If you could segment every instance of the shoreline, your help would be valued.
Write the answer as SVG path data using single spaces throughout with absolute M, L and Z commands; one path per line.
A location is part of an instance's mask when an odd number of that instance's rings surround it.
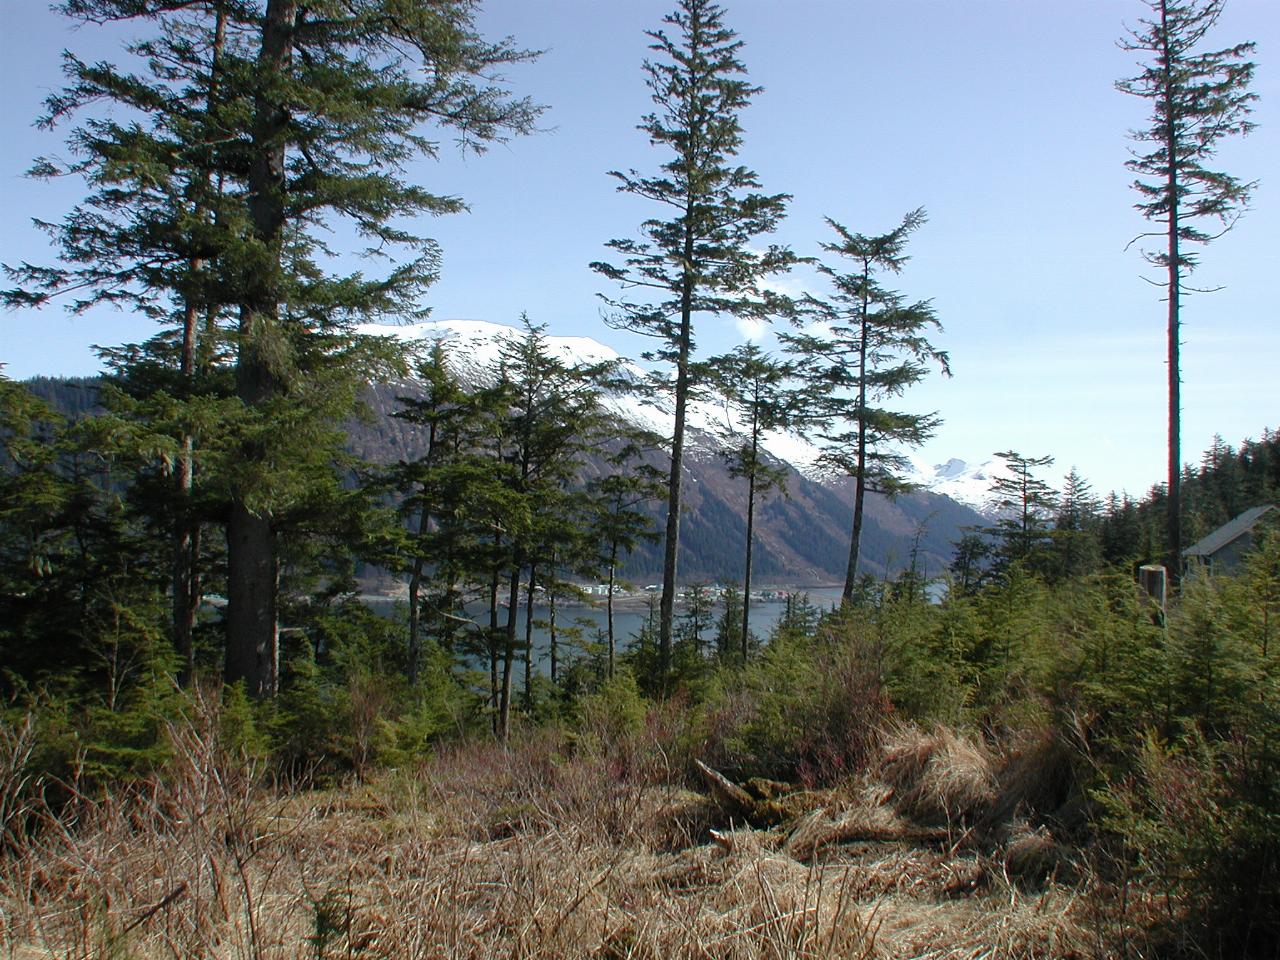
M 782 604 L 786 602 L 788 595 L 808 595 L 825 591 L 840 591 L 841 584 L 809 584 L 805 585 L 771 585 L 759 591 L 752 590 L 751 606 Z M 642 591 L 616 592 L 612 602 L 616 611 L 644 611 L 652 600 L 656 603 L 660 597 L 660 591 Z M 359 600 L 366 603 L 406 603 L 408 598 L 407 585 L 399 584 L 394 588 L 367 586 L 358 593 Z M 557 609 L 606 609 L 606 597 L 593 594 L 581 597 L 557 594 L 556 603 Z M 534 608 L 549 608 L 545 595 L 536 595 L 534 602 Z M 683 594 L 686 587 L 676 597 L 676 607 L 687 607 L 687 599 Z M 723 606 L 722 596 L 717 594 L 710 597 L 711 606 Z M 811 596 L 810 603 L 816 603 Z

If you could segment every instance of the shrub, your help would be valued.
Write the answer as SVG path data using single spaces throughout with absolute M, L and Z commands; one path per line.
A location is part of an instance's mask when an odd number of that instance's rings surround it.
M 860 641 L 842 625 L 829 627 L 817 638 L 797 639 L 781 634 L 743 670 L 723 670 L 718 676 L 716 686 L 699 711 L 700 757 L 741 777 L 797 778 L 810 785 L 832 783 L 861 768 L 878 746 L 879 732 L 890 710 L 878 677 Z
M 1136 770 L 1098 795 L 1106 811 L 1105 825 L 1120 840 L 1119 855 L 1137 871 L 1138 879 L 1160 895 L 1167 906 L 1155 931 L 1172 944 L 1181 943 L 1196 955 L 1214 957 L 1275 957 L 1280 949 L 1280 813 L 1276 806 L 1276 770 L 1273 759 L 1269 772 L 1270 784 L 1259 783 L 1260 767 L 1241 744 L 1212 744 L 1196 733 L 1176 747 L 1148 738 L 1136 756 Z

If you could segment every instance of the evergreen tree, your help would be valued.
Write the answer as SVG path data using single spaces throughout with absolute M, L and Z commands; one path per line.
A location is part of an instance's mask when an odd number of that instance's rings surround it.
M 294 0 L 155 5 L 123 0 L 70 0 L 63 9 L 80 21 L 140 20 L 156 26 L 157 36 L 139 46 L 148 72 L 129 76 L 112 66 L 68 59 L 69 89 L 50 100 L 50 123 L 101 102 L 131 111 L 137 122 L 91 118 L 72 139 L 81 157 L 70 169 L 101 188 L 55 232 L 71 271 L 22 267 L 17 275 L 30 289 L 9 299 L 37 301 L 66 289 L 89 289 L 89 300 L 146 304 L 160 295 L 171 315 L 196 301 L 213 314 L 234 314 L 235 475 L 227 484 L 227 675 L 261 698 L 276 692 L 281 520 L 312 487 L 289 478 L 299 460 L 330 469 L 340 433 L 325 427 L 344 415 L 337 402 L 355 397 L 352 383 L 387 369 L 345 335 L 353 322 L 388 313 L 414 313 L 438 266 L 435 245 L 402 227 L 408 218 L 458 211 L 462 201 L 405 183 L 402 167 L 414 155 L 434 155 L 438 146 L 419 132 L 428 123 L 453 129 L 470 150 L 530 129 L 536 109 L 484 80 L 492 69 L 531 56 L 505 43 L 487 43 L 474 32 L 472 3 L 454 0 L 428 6 L 377 0 L 314 7 Z M 370 243 L 370 257 L 407 250 L 407 257 L 380 276 L 333 275 L 321 264 L 331 253 L 316 232 L 345 219 Z M 63 172 L 45 162 L 39 172 Z
M 12 700 L 39 692 L 43 698 L 66 697 L 67 715 L 58 722 L 73 724 L 77 766 L 89 773 L 136 772 L 155 758 L 162 704 L 172 687 L 169 676 L 176 665 L 166 638 L 164 594 L 168 559 L 166 531 L 154 532 L 133 513 L 120 490 L 136 461 L 132 441 L 102 416 L 66 421 L 21 386 L 0 376 L 0 649 L 4 650 L 0 695 Z
M 1022 456 L 1013 450 L 996 453 L 1006 464 L 1012 476 L 997 476 L 991 487 L 992 503 L 1000 515 L 993 532 L 1000 544 L 999 553 L 1003 568 L 1017 561 L 1034 566 L 1041 560 L 1050 535 L 1050 521 L 1057 506 L 1057 495 L 1049 485 L 1035 476 L 1034 471 L 1054 463 L 1050 455 L 1036 458 Z
M 686 410 L 697 384 L 693 319 L 696 314 L 767 315 L 776 305 L 756 288 L 760 279 L 787 268 L 793 259 L 789 251 L 771 246 L 762 253 L 749 247 L 759 236 L 773 231 L 782 218 L 788 196 L 761 194 L 756 174 L 733 161 L 743 141 L 739 115 L 759 89 L 748 84 L 738 53 L 743 45 L 724 24 L 722 7 L 708 0 L 681 0 L 677 10 L 663 19 L 673 33 L 661 29 L 647 33 L 659 58 L 643 64 L 656 111 L 644 117 L 639 127 L 655 146 L 669 149 L 672 155 L 656 176 L 614 171 L 620 190 L 651 200 L 673 216 L 648 220 L 640 227 L 641 239 L 614 239 L 607 245 L 621 257 L 621 264 L 592 263 L 593 269 L 628 288 L 636 288 L 652 298 L 640 301 L 604 298 L 614 311 L 613 324 L 655 338 L 659 344 L 648 357 L 670 365 L 673 375 L 663 384 L 674 396 L 674 421 L 671 441 L 659 640 L 659 667 L 664 675 L 670 670 L 676 591 Z
M 904 252 L 908 237 L 926 221 L 923 210 L 911 211 L 895 229 L 879 237 L 854 234 L 832 219 L 827 221 L 839 238 L 837 243 L 823 243 L 823 249 L 853 262 L 855 270 L 843 274 L 825 263 L 818 267 L 835 288 L 831 300 L 808 299 L 809 312 L 816 322 L 807 331 L 785 335 L 788 349 L 802 357 L 810 380 L 811 418 L 824 445 L 823 461 L 855 480 L 854 514 L 842 602 L 852 602 L 857 574 L 866 492 L 870 490 L 892 494 L 904 488 L 897 474 L 905 463 L 897 448 L 921 444 L 941 423 L 936 414 L 914 414 L 890 410 L 880 405 L 926 377 L 929 362 L 937 362 L 945 376 L 950 374 L 947 354 L 932 347 L 926 335 L 941 328 L 928 301 L 909 303 L 899 294 L 881 287 L 879 274 L 900 272 L 908 258 Z
M 1168 453 L 1166 520 L 1167 565 L 1175 580 L 1180 573 L 1183 542 L 1181 519 L 1180 385 L 1181 309 L 1188 276 L 1198 264 L 1198 256 L 1189 249 L 1190 244 L 1205 244 L 1230 228 L 1247 206 L 1254 184 L 1208 167 L 1223 137 L 1247 134 L 1254 125 L 1247 120 L 1257 96 L 1248 91 L 1255 65 L 1246 59 L 1256 48 L 1251 41 L 1216 51 L 1198 51 L 1221 14 L 1226 0 L 1143 0 L 1152 13 L 1120 45 L 1144 58 L 1137 76 L 1118 81 L 1118 90 L 1151 101 L 1150 126 L 1132 133 L 1131 138 L 1151 149 L 1136 153 L 1126 164 L 1139 178 L 1132 183 L 1142 200 L 1135 206 L 1148 219 L 1165 226 L 1162 231 L 1144 235 L 1164 237 L 1163 247 L 1146 254 L 1147 261 L 1163 272 L 1167 303 Z
M 921 542 L 927 530 L 928 522 L 932 518 L 932 514 L 918 523 L 913 534 L 907 567 L 901 571 L 895 579 L 891 593 L 895 600 L 902 601 L 909 605 L 926 601 L 928 583 L 920 568 L 920 558 Z
M 34 176 L 80 175 L 86 180 L 89 195 L 60 223 L 41 223 L 60 250 L 66 267 L 46 268 L 25 264 L 9 273 L 25 286 L 5 294 L 10 303 L 42 304 L 55 295 L 74 293 L 73 312 L 104 301 L 160 320 L 169 330 L 143 346 L 107 353 L 132 400 L 123 414 L 139 423 L 155 421 L 151 441 L 162 441 L 162 428 L 177 448 L 165 451 L 162 465 L 172 487 L 167 497 L 154 497 L 155 516 L 168 523 L 172 540 L 171 572 L 172 634 L 188 677 L 194 668 L 193 632 L 200 599 L 201 526 L 194 504 L 195 435 L 220 419 L 203 378 L 217 349 L 220 309 L 210 257 L 227 243 L 229 223 L 211 145 L 223 141 L 230 102 L 222 93 L 223 55 L 229 41 L 236 52 L 243 51 L 243 36 L 227 37 L 226 3 L 214 3 L 194 12 L 177 9 L 157 23 L 158 35 L 132 45 L 129 52 L 150 62 L 148 75 L 123 75 L 107 64 L 87 64 L 68 52 L 63 56 L 68 88 L 48 98 L 42 123 L 53 127 L 96 100 L 108 100 L 148 122 L 132 123 L 106 115 L 86 123 L 70 138 L 76 160 L 66 164 L 41 158 L 32 170 Z M 76 19 L 115 19 L 143 13 L 118 3 L 65 3 L 64 12 Z
M 1050 562 L 1052 575 L 1059 579 L 1070 579 L 1095 571 L 1102 561 L 1098 529 L 1098 504 L 1092 493 L 1090 485 L 1073 467 L 1066 476 L 1055 514 L 1051 539 L 1052 558 Z
M 508 379 L 510 402 L 501 431 L 509 439 L 501 455 L 506 464 L 511 500 L 504 514 L 495 518 L 495 529 L 501 532 L 509 591 L 498 703 L 498 734 L 505 740 L 509 729 L 521 572 L 528 567 L 530 583 L 536 581 L 537 569 L 553 562 L 554 555 L 565 551 L 571 484 L 575 482 L 588 449 L 601 442 L 602 421 L 597 385 L 608 365 L 567 365 L 549 353 L 543 330 L 524 317 L 525 335 L 506 344 L 499 360 Z
M 679 621 L 678 640 L 685 648 L 688 655 L 686 659 L 691 662 L 700 661 L 704 653 L 703 635 L 711 627 L 713 602 L 710 589 L 705 582 L 698 582 L 690 585 L 683 594 L 685 609 Z
M 1119 495 L 1113 492 L 1108 495 L 1104 508 L 1101 535 L 1102 556 L 1105 562 L 1112 565 L 1131 561 L 1144 555 L 1141 546 L 1141 522 L 1138 505 L 1127 494 Z
M 728 402 L 728 422 L 722 432 L 732 445 L 721 453 L 728 464 L 730 476 L 745 479 L 748 485 L 743 586 L 740 597 L 741 629 L 733 631 L 739 636 L 742 663 L 746 662 L 750 640 L 751 581 L 755 515 L 757 499 L 776 489 L 786 490 L 787 467 L 767 455 L 761 448 L 761 439 L 767 432 L 790 426 L 796 420 L 798 399 L 787 383 L 794 372 L 789 365 L 777 362 L 752 343 L 745 343 L 728 354 L 708 361 L 717 387 Z
M 954 543 L 955 550 L 949 569 L 952 579 L 952 588 L 957 596 L 966 597 L 976 594 L 986 583 L 989 577 L 989 569 L 994 550 L 992 543 L 984 531 L 971 527 L 967 527 L 960 540 Z
M 808 592 L 786 594 L 783 614 L 775 624 L 770 636 L 771 645 L 780 638 L 801 639 L 811 637 L 821 618 L 821 611 L 811 603 Z
M 475 407 L 447 366 L 444 344 L 436 340 L 416 366 L 420 395 L 399 398 L 402 407 L 393 415 L 426 430 L 426 452 L 414 462 L 401 462 L 393 472 L 393 484 L 402 495 L 401 512 L 414 529 L 409 538 L 408 631 L 408 678 L 416 686 L 421 658 L 421 620 L 424 604 L 422 590 L 429 557 L 435 561 L 441 594 L 432 604 L 439 616 L 448 616 L 458 605 L 457 545 L 439 538 L 440 515 L 446 496 L 442 488 L 458 479 L 454 467 L 465 439 L 466 426 L 475 416 Z
M 740 660 L 745 665 L 749 642 L 743 632 L 746 597 L 735 584 L 728 582 L 723 584 L 721 597 L 723 608 L 716 622 L 715 644 L 717 653 L 723 662 L 728 662 L 731 657 Z

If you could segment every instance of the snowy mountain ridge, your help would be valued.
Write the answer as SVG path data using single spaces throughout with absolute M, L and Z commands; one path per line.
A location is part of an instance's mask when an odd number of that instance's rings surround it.
M 996 479 L 1013 476 L 1007 465 L 1001 460 L 993 459 L 972 465 L 963 460 L 952 458 L 942 464 L 931 465 L 916 456 L 908 455 L 909 467 L 905 479 L 922 488 L 944 496 L 973 508 L 988 517 L 994 517 L 998 511 L 991 503 L 991 488 Z
M 445 345 L 447 361 L 455 376 L 465 382 L 482 383 L 497 363 L 505 343 L 521 339 L 525 333 L 516 327 L 482 320 L 448 319 L 405 325 L 364 324 L 357 331 L 369 336 L 390 336 L 407 343 L 422 343 L 424 349 L 437 340 Z M 972 465 L 955 457 L 941 464 L 929 464 L 918 456 L 907 453 L 909 466 L 905 479 L 924 490 L 944 496 L 987 514 L 990 488 L 995 476 L 1008 472 L 1002 462 L 991 460 Z M 727 445 L 726 434 L 740 427 L 740 417 L 727 403 L 697 400 L 690 403 L 687 415 L 687 442 L 690 453 L 719 451 Z M 610 347 L 589 337 L 544 335 L 547 349 L 567 365 L 617 362 L 623 374 L 641 380 L 647 371 Z M 603 406 L 621 420 L 669 437 L 674 419 L 673 402 L 667 397 L 644 401 L 633 394 L 610 392 L 602 399 Z M 819 462 L 821 448 L 795 433 L 771 430 L 762 441 L 768 454 L 789 464 L 807 478 L 821 482 L 832 478 Z

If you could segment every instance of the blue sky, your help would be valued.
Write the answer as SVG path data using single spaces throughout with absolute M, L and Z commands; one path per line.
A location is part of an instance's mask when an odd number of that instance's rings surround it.
M 862 233 L 888 231 L 907 211 L 923 205 L 931 218 L 911 244 L 912 262 L 893 284 L 911 299 L 931 298 L 945 330 L 936 343 L 951 353 L 954 379 L 933 378 L 904 397 L 905 409 L 938 410 L 946 422 L 922 452 L 926 459 L 979 461 L 1007 448 L 1058 460 L 1044 477 L 1054 483 L 1074 464 L 1100 492 L 1124 488 L 1137 495 L 1163 477 L 1165 416 L 1164 306 L 1129 241 L 1148 227 L 1133 209 L 1125 131 L 1144 124 L 1147 104 L 1114 91 L 1113 82 L 1136 68 L 1115 41 L 1146 9 L 1138 0 L 894 0 L 728 0 L 727 21 L 747 44 L 741 56 L 762 91 L 746 114 L 742 161 L 756 170 L 766 191 L 792 193 L 787 222 L 775 238 L 804 254 L 816 254 L 827 215 Z M 557 334 L 592 335 L 629 354 L 645 346 L 603 325 L 597 293 L 612 292 L 586 265 L 606 257 L 605 240 L 632 235 L 649 208 L 615 191 L 608 169 L 653 170 L 663 158 L 635 128 L 649 104 L 641 70 L 647 38 L 671 4 L 656 0 L 488 0 L 481 17 L 484 30 L 546 51 L 538 62 L 509 71 L 511 87 L 548 105 L 543 132 L 464 160 L 446 149 L 442 162 L 415 165 L 413 174 L 432 189 L 466 198 L 471 212 L 425 225 L 444 248 L 444 276 L 428 298 L 436 317 L 515 322 L 522 310 Z M 1280 8 L 1271 0 L 1232 0 L 1210 43 L 1258 42 L 1256 133 L 1222 147 L 1220 168 L 1260 181 L 1249 215 L 1205 252 L 1197 283 L 1225 289 L 1189 300 L 1184 309 L 1184 457 L 1194 462 L 1216 432 L 1232 443 L 1280 425 L 1280 312 L 1275 291 L 1280 266 L 1280 99 Z M 52 256 L 30 218 L 57 219 L 77 199 L 78 184 L 27 182 L 21 176 L 34 156 L 59 153 L 65 132 L 34 129 L 41 99 L 57 87 L 59 50 L 106 58 L 133 29 L 69 28 L 39 0 L 7 0 L 0 8 L 0 262 L 45 262 Z M 0 360 L 9 376 L 89 373 L 98 367 L 90 345 L 144 340 L 151 324 L 110 310 L 75 318 L 51 308 L 0 315 Z M 703 351 L 721 352 L 742 338 L 732 322 L 703 317 L 696 331 Z

